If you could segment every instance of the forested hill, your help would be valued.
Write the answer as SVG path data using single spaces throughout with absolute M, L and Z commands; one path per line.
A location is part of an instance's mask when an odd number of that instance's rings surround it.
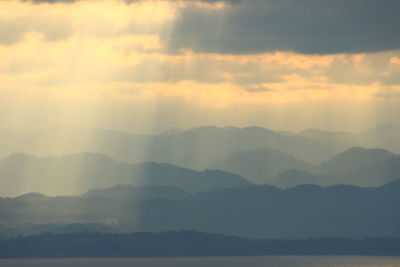
M 256 240 L 241 238 L 219 234 L 211 234 L 193 231 L 179 231 L 175 232 L 145 233 L 117 234 L 86 233 L 64 234 L 47 234 L 35 236 L 30 236 L 0 241 L 0 258 L 56 258 L 79 257 L 179 257 L 202 256 L 243 256 L 266 255 L 400 255 L 400 238 L 366 238 L 362 239 L 330 238 L 295 240 L 264 239 Z

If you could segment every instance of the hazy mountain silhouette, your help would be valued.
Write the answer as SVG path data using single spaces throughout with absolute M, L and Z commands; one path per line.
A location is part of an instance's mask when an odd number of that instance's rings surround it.
M 164 162 L 190 168 L 201 169 L 205 168 L 214 162 L 222 159 L 238 151 L 269 147 L 294 155 L 304 160 L 315 161 L 321 161 L 329 157 L 333 154 L 322 145 L 317 142 L 301 136 L 291 136 L 257 127 L 251 127 L 243 128 L 206 126 L 182 131 L 177 131 L 159 135 L 142 135 L 119 132 L 111 130 L 104 130 L 77 128 L 50 128 L 27 134 L 7 132 L 3 133 L 0 142 L 0 156 L 5 157 L 11 153 L 18 152 L 42 156 L 51 155 L 59 155 L 85 152 L 100 153 L 108 155 L 120 161 L 136 163 L 146 161 Z
M 322 173 L 331 175 L 344 173 L 370 165 L 374 165 L 382 163 L 396 155 L 384 149 L 369 149 L 358 147 L 353 147 L 337 154 L 330 159 L 322 163 L 318 166 L 317 170 Z
M 0 162 L 0 179 L 1 183 L 0 194 L 9 196 L 34 191 L 57 195 L 81 193 L 92 188 L 108 187 L 120 184 L 128 184 L 138 186 L 146 186 L 150 185 L 161 186 L 173 186 L 191 192 L 206 190 L 217 188 L 251 184 L 247 180 L 237 175 L 216 170 L 196 171 L 167 164 L 149 162 L 134 164 L 120 163 L 109 157 L 99 154 L 83 153 L 63 156 L 35 157 L 20 153 L 11 155 Z
M 175 187 L 161 186 L 136 187 L 128 185 L 117 185 L 111 188 L 97 189 L 93 189 L 84 194 L 83 197 L 101 198 L 120 199 L 128 198 L 149 199 L 149 198 L 176 199 L 186 197 L 190 194 L 182 190 Z
M 387 183 L 400 178 L 400 156 L 394 156 L 382 162 L 378 162 L 374 164 L 367 165 L 351 171 L 342 175 L 339 175 L 337 181 L 344 181 L 350 184 L 355 184 L 363 186 L 375 186 L 380 185 L 383 183 Z
M 249 179 L 253 182 L 261 184 L 271 183 L 271 180 L 280 173 L 290 169 L 299 169 L 306 170 L 312 168 L 312 165 L 296 158 L 293 156 L 273 149 L 266 148 L 262 149 L 259 149 L 247 151 L 243 151 L 235 153 L 223 160 L 211 165 L 211 168 L 214 168 L 238 174 Z
M 382 185 L 394 180 L 400 179 L 400 157 L 397 155 L 382 149 L 367 149 L 358 147 L 354 147 L 346 150 L 340 153 L 316 167 L 313 171 L 314 174 L 321 176 L 321 182 L 317 184 L 326 185 L 339 184 L 339 183 L 363 186 L 377 186 Z
M 371 129 L 362 132 L 358 134 L 358 137 L 363 145 L 363 146 L 376 147 L 383 148 L 391 151 L 396 153 L 400 153 L 400 143 L 398 138 L 400 135 L 400 125 L 390 124 L 381 125 Z
M 320 185 L 349 184 L 363 186 L 378 186 L 400 178 L 400 167 L 399 156 L 383 149 L 369 149 L 358 147 L 353 147 L 339 153 L 318 165 L 307 163 L 292 156 L 281 152 L 270 149 L 260 149 L 235 153 L 224 160 L 216 163 L 213 167 L 241 175 L 258 184 L 271 184 L 283 187 L 289 187 L 301 184 L 315 184 Z
M 41 193 L 33 192 L 31 193 L 29 193 L 21 195 L 15 198 L 25 201 L 41 201 L 48 200 L 49 198 L 49 197 Z
M 357 133 L 343 132 L 332 132 L 315 129 L 309 129 L 301 132 L 298 134 L 318 142 L 336 153 L 350 147 L 359 146 L 370 148 L 380 148 L 388 150 L 395 153 L 400 153 L 400 144 L 397 137 L 400 136 L 400 125 L 390 124 L 382 125 Z
M 320 185 L 324 183 L 329 178 L 324 177 L 320 175 L 320 176 L 305 171 L 294 169 L 289 169 L 279 174 L 272 179 L 271 180 L 271 184 L 276 185 L 283 188 L 287 188 L 296 186 L 302 184 L 313 184 Z
M 400 236 L 400 211 L 398 207 L 400 200 L 400 181 L 396 181 L 381 187 L 375 188 L 362 188 L 353 186 L 339 185 L 328 187 L 322 187 L 314 185 L 302 185 L 284 190 L 271 186 L 248 186 L 219 189 L 200 193 L 156 196 L 152 190 L 142 189 L 132 190 L 124 188 L 125 193 L 121 195 L 119 190 L 112 189 L 94 196 L 90 194 L 74 197 L 51 197 L 40 200 L 35 199 L 7 198 L 0 199 L 0 211 L 2 225 L 32 223 L 101 223 L 105 224 L 114 223 L 114 231 L 154 231 L 188 229 L 195 229 L 200 231 L 215 232 L 251 237 L 264 238 L 299 238 L 333 236 L 358 237 L 367 236 Z M 123 228 L 118 230 L 119 224 Z M 172 191 L 168 187 L 167 192 Z
M 316 141 L 328 147 L 337 152 L 356 145 L 360 145 L 356 135 L 352 133 L 348 132 L 333 132 L 325 131 L 317 129 L 307 129 L 299 133 L 300 136 L 303 136 Z
M 30 133 L 21 133 L 5 130 L 0 130 L 0 156 L 5 157 L 12 153 L 19 152 L 41 156 L 52 155 L 59 155 L 85 152 L 100 153 L 108 155 L 120 161 L 136 163 L 146 161 L 164 162 L 189 168 L 202 169 L 237 152 L 268 147 L 294 156 L 302 160 L 319 163 L 339 152 L 350 147 L 359 146 L 370 148 L 382 148 L 400 154 L 400 145 L 397 138 L 400 134 L 400 125 L 383 125 L 360 133 L 336 132 L 331 132 L 312 129 L 306 130 L 297 134 L 292 134 L 280 131 L 273 131 L 257 127 L 249 127 L 245 128 L 208 126 L 156 135 L 133 134 L 111 130 L 60 127 L 44 129 Z

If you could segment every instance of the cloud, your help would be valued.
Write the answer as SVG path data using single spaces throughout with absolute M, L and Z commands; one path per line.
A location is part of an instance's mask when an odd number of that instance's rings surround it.
M 6 1 L 0 2 L 0 44 L 11 45 L 23 41 L 25 35 L 33 32 L 42 34 L 45 40 L 52 41 L 56 41 L 65 40 L 71 37 L 79 35 L 83 38 L 90 37 L 107 39 L 113 37 L 152 34 L 158 34 L 162 27 L 168 27 L 170 21 L 175 17 L 173 5 L 168 2 L 146 1 L 134 3 L 127 5 L 122 2 L 118 2 L 112 1 L 78 1 L 75 3 L 55 2 L 43 4 L 33 4 L 32 2 Z
M 354 0 L 350 1 L 340 0 L 333 1 L 325 0 L 268 0 L 262 1 L 256 0 L 254 1 L 243 1 L 236 5 L 232 5 L 222 9 L 210 10 L 189 6 L 181 10 L 179 18 L 175 22 L 173 30 L 169 38 L 169 48 L 172 52 L 187 48 L 194 51 L 234 54 L 259 53 L 277 51 L 293 51 L 308 54 L 327 54 L 373 52 L 400 49 L 400 37 L 398 33 L 400 26 L 400 17 L 397 12 L 400 8 L 400 1 L 394 0 Z
M 58 19 L 57 20 L 50 18 L 44 19 L 29 17 L 21 17 L 19 18 L 4 18 L 0 19 L 0 44 L 10 45 L 18 42 L 22 40 L 27 33 L 35 32 L 43 34 L 45 39 L 51 41 L 56 41 L 64 39 L 68 37 L 71 33 L 71 26 L 67 21 Z
M 167 50 L 175 40 L 166 41 L 160 33 L 170 31 L 169 26 L 182 20 L 183 12 L 195 12 L 203 14 L 221 14 L 219 27 L 208 27 L 206 20 L 203 26 L 224 36 L 229 14 L 245 8 L 254 9 L 247 1 L 217 8 L 202 7 L 198 5 L 176 5 L 171 2 L 147 1 L 127 5 L 122 2 L 104 1 L 84 1 L 73 4 L 50 4 L 38 5 L 18 2 L 0 3 L 0 7 L 10 5 L 9 10 L 0 8 L 0 14 L 5 22 L 4 31 L 24 33 L 16 43 L 0 46 L 0 90 L 27 91 L 22 88 L 42 88 L 44 92 L 61 97 L 90 98 L 94 95 L 107 95 L 110 91 L 114 92 L 122 84 L 136 84 L 132 95 L 123 85 L 121 98 L 144 97 L 163 98 L 178 97 L 187 101 L 211 104 L 223 102 L 223 106 L 240 103 L 288 103 L 306 101 L 320 101 L 328 99 L 369 99 L 376 91 L 375 82 L 385 86 L 398 83 L 400 50 L 365 54 L 310 55 L 293 52 L 273 52 L 250 54 L 209 53 L 187 50 L 171 54 Z M 57 42 L 50 40 L 52 30 L 55 34 L 65 32 L 64 38 Z M 261 2 L 253 1 L 254 5 L 263 6 Z M 242 23 L 251 23 L 243 18 Z
M 375 93 L 374 96 L 381 99 L 390 100 L 399 100 L 400 98 L 400 87 L 393 86 L 391 87 L 386 87 L 382 88 Z
M 216 0 L 156 1 L 120 0 L 121 3 L 135 4 L 142 3 L 169 3 L 169 7 L 177 11 L 178 16 L 172 20 L 171 29 L 165 30 L 161 35 L 163 42 L 167 43 L 169 52 L 176 53 L 184 49 L 199 52 L 233 54 L 247 54 L 266 53 L 278 51 L 293 51 L 298 53 L 309 54 L 365 53 L 400 49 L 400 36 L 398 32 L 400 25 L 400 17 L 397 12 L 400 8 L 400 2 L 396 0 L 355 0 L 351 1 L 339 0 L 335 1 L 323 0 L 254 0 L 250 1 L 230 0 L 220 1 Z M 44 32 L 45 37 L 51 40 L 66 38 L 71 30 L 67 22 L 55 29 L 53 21 L 38 20 L 27 23 L 15 23 L 3 19 L 0 29 L 0 43 L 8 44 L 21 40 L 23 33 L 31 31 L 39 31 Z M 78 2 L 82 3 L 85 1 L 73 0 L 27 0 L 28 3 L 39 3 L 53 4 Z M 125 24 L 124 28 L 112 28 L 122 34 L 141 31 L 136 22 L 130 26 Z M 103 29 L 91 28 L 93 34 Z M 227 5 L 217 5 L 221 3 L 227 3 Z M 103 23 L 105 28 L 110 25 Z
M 262 84 L 251 84 L 242 88 L 248 92 L 252 93 L 263 92 L 273 92 L 274 90 Z

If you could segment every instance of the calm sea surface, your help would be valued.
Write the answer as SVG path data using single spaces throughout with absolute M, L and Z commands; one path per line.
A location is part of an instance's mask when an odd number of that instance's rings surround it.
M 354 256 L 267 256 L 263 257 L 226 257 L 182 258 L 151 258 L 129 259 L 38 259 L 26 260 L 8 259 L 6 260 L 0 259 L 0 267 L 6 267 L 10 266 L 15 267 L 35 266 L 52 267 L 58 267 L 71 266 L 78 267 L 82 266 L 117 267 L 133 266 L 154 267 L 158 266 L 169 267 L 179 267 L 183 266 L 198 267 L 267 267 L 271 266 L 293 267 L 306 266 L 315 267 L 338 266 L 351 267 L 372 266 L 376 267 L 385 266 L 400 266 L 400 257 L 376 257 Z

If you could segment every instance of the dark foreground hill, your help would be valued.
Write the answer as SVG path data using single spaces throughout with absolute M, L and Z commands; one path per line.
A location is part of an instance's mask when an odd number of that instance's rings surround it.
M 0 231 L 6 233 L 10 231 L 3 227 L 7 225 L 46 224 L 102 224 L 109 227 L 111 231 L 157 231 L 191 229 L 207 232 L 216 232 L 254 238 L 301 238 L 335 236 L 357 238 L 365 236 L 387 236 L 400 237 L 400 180 L 377 188 L 364 188 L 342 185 L 327 187 L 312 185 L 302 185 L 284 190 L 271 186 L 247 186 L 221 189 L 191 194 L 169 188 L 139 188 L 122 187 L 93 191 L 81 196 L 71 197 L 49 197 L 37 195 L 26 195 L 21 197 L 0 199 Z M 83 231 L 91 230 L 82 226 Z M 65 227 L 65 232 L 70 227 Z
M 336 238 L 327 238 L 296 240 L 265 239 L 253 240 L 218 234 L 210 234 L 192 231 L 180 231 L 176 232 L 146 233 L 117 234 L 91 233 L 69 234 L 47 234 L 36 236 L 30 236 L 0 241 L 0 258 L 56 258 L 79 257 L 179 257 L 202 256 L 243 256 L 266 255 L 400 255 L 400 238 L 368 238 L 358 239 Z

